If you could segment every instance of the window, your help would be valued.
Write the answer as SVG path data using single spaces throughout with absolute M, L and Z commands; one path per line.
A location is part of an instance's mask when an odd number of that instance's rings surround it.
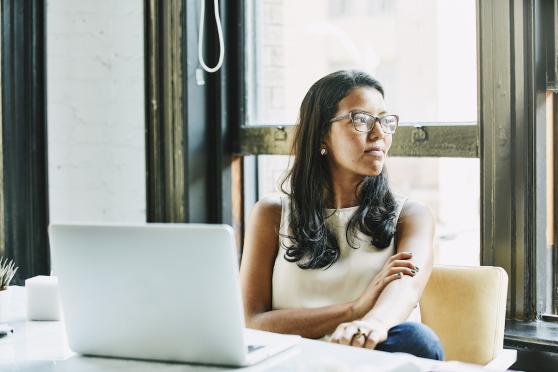
M 309 1 L 302 5 L 289 0 L 245 0 L 244 9 L 247 21 L 244 30 L 245 40 L 250 47 L 245 48 L 245 113 L 241 121 L 239 154 L 259 157 L 250 173 L 256 175 L 254 187 L 245 187 L 246 201 L 275 187 L 273 178 L 281 174 L 287 158 L 277 160 L 289 153 L 289 142 L 299 103 L 312 82 L 329 72 L 343 68 L 360 68 L 377 77 L 385 86 L 387 107 L 401 115 L 402 123 L 392 143 L 390 169 L 394 189 L 417 191 L 407 179 L 398 176 L 398 169 L 425 169 L 427 173 L 443 175 L 429 185 L 430 191 L 409 195 L 429 203 L 433 209 L 446 197 L 443 190 L 451 190 L 450 199 L 463 198 L 460 188 L 465 188 L 471 197 L 466 222 L 450 222 L 444 211 L 437 211 L 439 245 L 458 246 L 453 230 L 478 241 L 466 259 L 450 254 L 439 254 L 442 262 L 473 264 L 479 263 L 504 267 L 510 276 L 508 314 L 509 319 L 548 319 L 544 314 L 555 314 L 558 295 L 555 247 L 547 236 L 555 224 L 549 219 L 556 214 L 554 192 L 546 194 L 555 177 L 546 169 L 556 169 L 547 154 L 548 136 L 546 132 L 545 89 L 557 90 L 555 27 L 555 3 L 545 2 L 540 9 L 536 3 L 476 1 L 468 0 L 449 2 L 435 0 L 420 2 L 397 0 L 388 2 L 333 1 L 323 2 Z M 452 175 L 456 167 L 465 166 L 470 177 L 464 185 Z M 273 4 L 279 15 L 261 14 L 264 4 Z M 541 85 L 543 73 L 554 77 L 546 88 Z M 546 59 L 550 62 L 546 72 L 538 64 Z M 454 185 L 442 185 L 446 180 L 455 181 Z M 543 33 L 543 27 L 550 27 L 551 31 Z M 361 23 L 375 26 L 360 28 Z
M 322 76 L 339 69 L 361 69 L 378 78 L 384 86 L 388 108 L 401 116 L 402 125 L 394 137 L 393 153 L 401 157 L 390 157 L 388 169 L 394 190 L 424 202 L 432 208 L 437 220 L 436 250 L 438 263 L 479 265 L 480 259 L 480 170 L 476 143 L 477 98 L 476 38 L 475 0 L 452 2 L 430 0 L 418 3 L 410 0 L 382 1 L 310 1 L 301 3 L 293 0 L 246 1 L 248 25 L 246 62 L 247 115 L 244 130 L 262 134 L 271 140 L 245 140 L 243 144 L 272 143 L 251 153 L 257 155 L 257 194 L 261 196 L 277 190 L 288 163 L 288 146 L 276 140 L 281 132 L 266 131 L 262 126 L 292 125 L 296 122 L 299 106 L 310 85 Z M 421 149 L 420 140 L 413 142 L 412 137 L 424 135 L 410 125 L 424 125 L 435 151 Z M 456 127 L 465 128 L 469 138 L 473 138 L 473 151 L 457 153 L 456 149 L 467 141 L 456 131 Z
M 475 0 L 448 1 L 439 0 L 341 1 L 252 0 L 247 2 L 247 18 L 250 22 L 247 36 L 247 65 L 248 125 L 275 124 L 290 124 L 295 123 L 300 102 L 311 84 L 328 73 L 341 69 L 361 69 L 376 77 L 383 83 L 390 109 L 400 115 L 403 122 L 413 123 L 428 122 L 462 122 L 477 123 L 477 113 Z

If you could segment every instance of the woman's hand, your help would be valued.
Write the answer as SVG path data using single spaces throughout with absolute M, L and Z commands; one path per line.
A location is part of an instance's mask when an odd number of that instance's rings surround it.
M 340 344 L 373 349 L 380 343 L 387 339 L 388 329 L 383 323 L 375 319 L 367 319 L 366 321 L 358 320 L 351 322 L 340 324 L 334 332 L 329 340 L 330 342 Z
M 390 257 L 376 276 L 370 283 L 362 295 L 353 303 L 353 307 L 355 314 L 355 319 L 360 319 L 372 309 L 383 289 L 392 281 L 400 279 L 405 275 L 413 277 L 418 272 L 419 268 L 410 261 L 412 257 L 412 253 L 405 252 L 401 252 Z

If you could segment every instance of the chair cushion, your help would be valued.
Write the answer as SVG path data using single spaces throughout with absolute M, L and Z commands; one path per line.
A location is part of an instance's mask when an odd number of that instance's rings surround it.
M 439 336 L 444 346 L 447 360 L 456 360 L 484 365 L 496 357 L 503 347 L 508 278 L 503 268 L 487 266 L 475 267 L 449 266 L 435 266 L 420 302 L 423 323 L 432 328 Z

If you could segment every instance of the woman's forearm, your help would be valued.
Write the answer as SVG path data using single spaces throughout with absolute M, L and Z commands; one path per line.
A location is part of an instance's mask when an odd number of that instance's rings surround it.
M 246 321 L 247 327 L 271 332 L 291 334 L 296 334 L 306 338 L 320 338 L 333 332 L 339 324 L 355 320 L 357 315 L 351 302 L 346 304 L 339 304 L 317 308 L 310 308 L 288 309 L 274 310 L 246 316 Z
M 402 280 L 394 281 L 383 290 L 374 306 L 361 320 L 372 319 L 382 322 L 389 329 L 407 320 L 409 316 L 420 299 L 421 289 L 412 282 L 413 278 L 405 277 Z

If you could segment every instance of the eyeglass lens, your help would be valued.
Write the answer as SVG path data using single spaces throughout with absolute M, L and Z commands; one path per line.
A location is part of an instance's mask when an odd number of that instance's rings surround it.
M 382 130 L 386 133 L 393 134 L 397 128 L 398 120 L 395 115 L 389 115 L 378 118 L 368 114 L 364 113 L 357 113 L 352 116 L 354 126 L 357 131 L 362 132 L 370 132 L 374 127 L 376 121 L 379 121 Z

